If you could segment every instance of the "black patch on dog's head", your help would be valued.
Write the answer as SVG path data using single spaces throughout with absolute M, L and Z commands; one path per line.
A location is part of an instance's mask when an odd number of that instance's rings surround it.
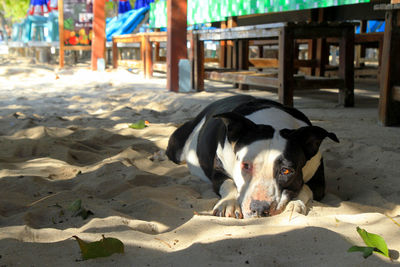
M 300 145 L 308 161 L 310 159 L 318 152 L 321 142 L 327 137 L 336 142 L 339 142 L 337 136 L 333 133 L 328 132 L 324 129 L 320 127 L 316 126 L 308 126 L 293 130 L 285 129 L 280 131 L 281 136 L 287 139 L 289 143 L 293 142 Z
M 267 125 L 262 125 L 256 124 L 251 121 L 240 114 L 235 112 L 230 112 L 226 113 L 220 114 L 213 116 L 216 118 L 220 118 L 223 122 L 226 128 L 226 133 L 229 143 L 235 143 L 235 152 L 242 147 L 247 145 L 255 141 L 263 139 L 271 139 L 273 136 L 275 130 L 271 126 Z

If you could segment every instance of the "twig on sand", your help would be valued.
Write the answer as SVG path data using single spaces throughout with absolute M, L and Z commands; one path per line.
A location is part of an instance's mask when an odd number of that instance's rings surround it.
M 47 196 L 44 197 L 38 200 L 33 202 L 26 206 L 31 207 L 42 201 L 43 201 L 51 197 L 53 197 L 59 194 L 60 193 L 62 192 L 58 192 L 58 193 Z
M 158 238 L 154 238 L 167 246 L 172 249 L 172 246 L 170 244 L 163 240 Z
M 385 216 L 389 218 L 391 220 L 398 226 L 400 227 L 400 224 L 396 221 L 390 216 L 385 214 Z

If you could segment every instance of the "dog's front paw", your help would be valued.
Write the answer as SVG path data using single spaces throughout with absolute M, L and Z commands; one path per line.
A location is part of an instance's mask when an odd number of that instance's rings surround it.
M 227 217 L 231 217 L 239 219 L 243 219 L 243 215 L 239 204 L 237 200 L 229 198 L 224 198 L 226 199 L 222 199 L 214 206 L 213 210 L 213 214 L 214 216 Z
M 307 211 L 307 207 L 302 200 L 291 200 L 287 205 L 285 209 L 285 212 L 296 212 L 301 214 L 306 215 L 308 210 Z

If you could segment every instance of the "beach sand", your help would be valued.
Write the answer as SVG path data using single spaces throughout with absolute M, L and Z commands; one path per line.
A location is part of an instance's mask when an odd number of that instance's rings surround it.
M 337 92 L 333 90 L 295 92 L 295 106 L 305 113 L 313 123 L 335 133 L 340 140 L 339 144 L 326 139 L 323 143 L 327 195 L 321 202 L 312 202 L 308 216 L 287 212 L 272 217 L 240 220 L 209 216 L 218 198 L 209 184 L 190 174 L 186 165 L 178 165 L 153 155 L 166 149 L 169 136 L 178 125 L 195 116 L 201 109 L 214 100 L 243 92 L 233 89 L 230 85 L 206 82 L 207 92 L 195 93 L 174 93 L 166 91 L 164 78 L 143 79 L 140 75 L 121 69 L 102 72 L 93 72 L 83 66 L 58 70 L 54 66 L 30 64 L 22 60 L 1 59 L 0 67 L 0 266 L 378 266 L 399 264 L 400 238 L 400 152 L 400 127 L 379 127 L 377 120 L 378 84 L 356 84 L 356 108 L 337 107 Z M 120 239 L 125 244 L 125 254 L 83 261 L 74 234 L 87 242 L 100 240 L 103 235 Z M 393 257 L 392 261 L 376 253 L 365 260 L 360 252 L 350 253 L 346 251 L 353 245 L 365 246 L 356 230 L 357 226 L 384 237 Z M 67 207 L 79 198 L 83 206 L 94 214 L 85 219 L 75 215 Z M 249 90 L 244 93 L 277 100 L 276 91 Z M 130 129 L 128 125 L 142 119 L 150 121 L 149 127 L 141 130 Z

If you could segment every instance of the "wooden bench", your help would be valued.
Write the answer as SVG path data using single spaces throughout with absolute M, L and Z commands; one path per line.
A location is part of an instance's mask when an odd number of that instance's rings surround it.
M 268 24 L 220 29 L 195 31 L 193 35 L 194 43 L 194 67 L 193 78 L 195 89 L 203 91 L 205 78 L 221 81 L 229 81 L 234 83 L 274 88 L 278 90 L 279 102 L 288 105 L 293 105 L 293 91 L 302 89 L 339 88 L 339 104 L 348 107 L 354 106 L 354 25 L 349 23 L 297 23 L 273 23 Z M 340 55 L 341 59 L 337 78 L 295 76 L 295 68 L 302 65 L 311 66 L 316 63 L 315 60 L 306 60 L 300 61 L 295 58 L 295 40 L 303 39 L 328 38 L 331 37 L 339 38 Z M 250 40 L 270 40 L 277 41 L 279 45 L 279 52 L 277 77 L 251 72 L 243 72 L 249 69 L 248 46 Z M 204 42 L 207 40 L 219 41 L 228 39 L 237 43 L 237 51 L 233 54 L 234 68 L 238 73 L 228 69 L 228 72 L 220 71 L 205 72 L 204 65 Z

